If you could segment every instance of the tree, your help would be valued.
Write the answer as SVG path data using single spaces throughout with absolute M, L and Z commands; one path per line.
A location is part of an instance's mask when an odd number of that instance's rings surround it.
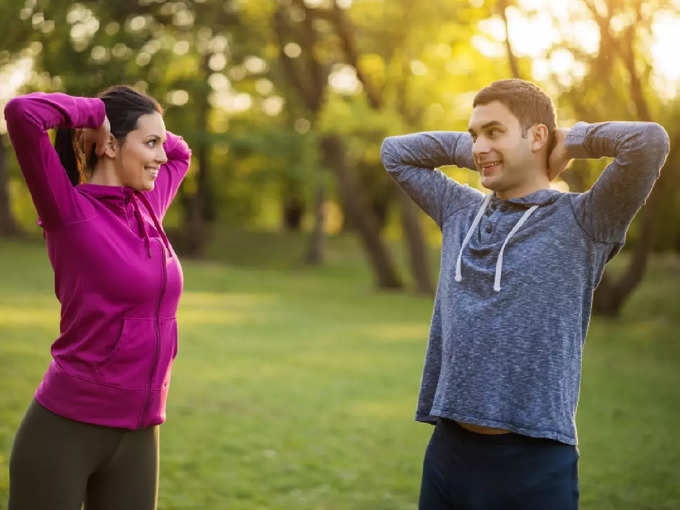
M 15 65 L 17 60 L 29 54 L 28 47 L 30 43 L 30 36 L 32 29 L 25 21 L 21 21 L 22 16 L 26 20 L 28 15 L 22 13 L 18 4 L 14 3 L 3 3 L 0 7 L 0 29 L 3 34 L 3 50 L 0 54 L 0 69 L 7 69 Z M 12 212 L 9 189 L 10 177 L 9 154 L 9 139 L 6 132 L 0 131 L 0 236 L 16 236 L 22 233 Z
M 569 48 L 588 64 L 589 70 L 582 82 L 577 84 L 566 94 L 575 111 L 584 119 L 592 118 L 593 114 L 603 120 L 612 116 L 614 107 L 618 106 L 623 116 L 643 121 L 661 120 L 663 115 L 653 115 L 649 89 L 644 85 L 652 67 L 639 48 L 639 39 L 644 35 L 649 36 L 655 11 L 672 6 L 669 2 L 660 1 L 654 6 L 647 5 L 645 10 L 641 1 L 609 2 L 597 4 L 591 0 L 582 1 L 598 27 L 599 35 L 599 50 L 596 55 L 586 56 L 573 48 Z M 662 175 L 636 222 L 636 234 L 628 263 L 624 271 L 615 279 L 607 269 L 595 293 L 593 306 L 595 313 L 610 316 L 618 315 L 624 303 L 639 284 L 645 273 L 647 262 L 655 241 L 657 225 L 660 221 L 665 198 L 671 187 L 668 182 L 675 177 L 667 169 Z M 599 77 L 619 75 L 619 87 L 613 89 Z M 594 91 L 599 95 L 599 105 L 606 105 L 606 112 L 592 101 Z M 627 21 L 622 29 L 614 29 L 614 23 L 620 24 L 622 19 Z M 675 157 L 673 153 L 667 163 L 675 163 Z M 656 97 L 657 109 L 661 106 Z M 673 142 L 680 141 L 676 135 Z
M 316 120 L 323 105 L 329 73 L 329 65 L 321 62 L 318 56 L 319 50 L 317 46 L 319 34 L 313 23 L 315 15 L 302 0 L 295 0 L 287 10 L 282 4 L 274 15 L 274 29 L 278 37 L 282 68 L 288 81 L 305 104 L 312 118 Z M 347 165 L 343 140 L 336 134 L 329 133 L 321 137 L 319 146 L 323 161 L 336 175 L 340 197 L 353 224 L 357 229 L 380 287 L 391 288 L 402 286 L 389 253 L 381 239 L 377 221 L 373 213 L 362 199 L 363 195 Z M 298 38 L 303 42 L 298 48 L 304 47 L 300 63 L 296 63 L 291 55 L 286 54 L 286 45 Z M 301 14 L 299 22 L 291 18 L 291 9 L 295 9 Z
M 418 210 L 411 200 L 396 184 L 392 183 L 401 211 L 401 221 L 409 255 L 411 269 L 418 291 L 425 294 L 433 294 L 434 290 L 431 278 L 427 251 L 419 218 Z M 322 13 L 319 9 L 315 10 L 316 14 L 322 16 L 330 21 L 341 43 L 346 63 L 355 69 L 357 76 L 363 87 L 369 106 L 376 111 L 381 111 L 385 104 L 382 91 L 370 78 L 368 73 L 363 71 L 359 65 L 359 55 L 354 33 L 355 29 L 347 18 L 344 12 L 338 5 L 337 1 L 333 0 L 331 9 Z M 381 170 L 380 174 L 385 177 Z

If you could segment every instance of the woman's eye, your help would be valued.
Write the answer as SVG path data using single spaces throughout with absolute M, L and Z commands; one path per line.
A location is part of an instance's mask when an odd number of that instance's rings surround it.
M 153 147 L 155 145 L 156 141 L 157 140 L 149 140 L 147 143 L 147 144 L 149 147 Z

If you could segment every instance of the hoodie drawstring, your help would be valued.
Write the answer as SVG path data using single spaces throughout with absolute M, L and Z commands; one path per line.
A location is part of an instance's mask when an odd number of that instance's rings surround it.
M 167 250 L 168 256 L 172 259 L 172 253 L 169 242 L 155 214 L 151 205 L 146 197 L 141 193 L 135 190 L 128 195 L 130 196 L 138 223 L 144 237 L 148 255 L 151 259 L 150 239 L 145 225 L 142 219 L 137 200 L 138 198 L 145 207 L 153 222 L 155 227 L 159 234 Z
M 534 205 L 527 210 L 513 227 L 506 237 L 501 247 L 497 260 L 494 281 L 494 291 L 499 292 L 501 289 L 501 282 L 504 250 L 511 238 L 521 227 L 528 219 L 533 212 L 538 208 L 538 205 Z M 457 258 L 456 265 L 455 282 L 462 282 L 462 254 L 469 241 L 476 230 L 486 209 L 492 198 L 492 194 L 488 194 L 484 199 L 463 241 Z
M 497 261 L 495 273 L 494 291 L 499 292 L 501 289 L 500 285 L 501 279 L 503 260 L 503 256 L 505 248 L 510 239 L 527 220 L 532 213 L 539 207 L 535 205 L 524 212 L 524 213 L 517 223 L 516 223 L 508 234 L 501 248 Z
M 477 227 L 493 195 L 489 194 L 485 198 L 473 222 L 464 239 L 459 252 L 456 264 L 456 268 L 455 281 L 459 282 L 462 281 L 462 274 L 461 270 L 462 262 L 462 255 L 465 248 Z

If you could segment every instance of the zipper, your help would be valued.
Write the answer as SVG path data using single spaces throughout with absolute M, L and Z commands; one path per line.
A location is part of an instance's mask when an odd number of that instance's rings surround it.
M 161 250 L 161 257 L 162 281 L 161 290 L 157 306 L 155 320 L 156 342 L 153 362 L 150 370 L 146 401 L 139 421 L 138 428 L 141 428 L 151 400 L 153 376 L 156 370 L 158 361 L 160 346 L 160 310 L 163 296 L 165 292 L 167 276 L 165 248 L 161 239 L 158 239 Z

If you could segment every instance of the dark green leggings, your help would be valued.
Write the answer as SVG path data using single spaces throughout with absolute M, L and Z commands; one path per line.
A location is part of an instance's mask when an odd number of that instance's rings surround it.
M 152 510 L 156 508 L 158 483 L 159 445 L 159 425 L 140 430 L 131 430 L 93 425 L 66 419 L 47 410 L 34 400 L 30 405 L 15 437 L 10 462 L 9 510 L 80 510 L 83 503 L 86 510 L 119 510 L 123 509 Z

